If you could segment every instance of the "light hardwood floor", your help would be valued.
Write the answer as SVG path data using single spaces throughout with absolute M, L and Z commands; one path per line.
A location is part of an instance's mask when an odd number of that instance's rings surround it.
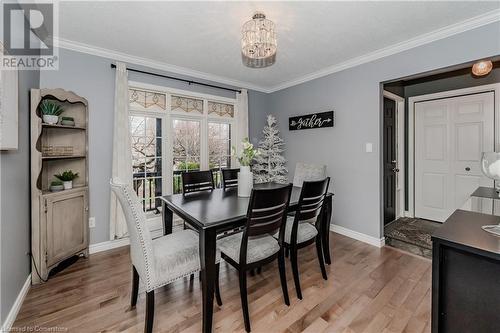
M 380 249 L 340 235 L 331 233 L 333 264 L 327 267 L 329 280 L 323 281 L 313 245 L 299 252 L 302 291 L 304 298 L 300 302 L 296 297 L 289 263 L 287 260 L 287 276 L 292 306 L 288 307 L 283 303 L 276 263 L 265 266 L 262 273 L 248 279 L 249 304 L 252 332 L 375 332 L 393 333 L 400 332 L 430 332 L 431 261 L 386 247 Z M 14 327 L 32 326 L 61 328 L 68 332 L 142 332 L 144 323 L 145 293 L 140 294 L 136 310 L 129 310 L 131 282 L 131 269 L 128 251 L 126 247 L 92 255 L 87 260 L 82 259 L 42 285 L 31 288 L 16 320 Z M 157 291 L 154 332 L 199 332 L 201 328 L 199 279 L 190 282 L 187 277 Z M 223 262 L 221 266 L 221 293 L 224 304 L 221 308 L 214 304 L 214 327 L 216 332 L 244 331 L 239 294 L 237 272 Z

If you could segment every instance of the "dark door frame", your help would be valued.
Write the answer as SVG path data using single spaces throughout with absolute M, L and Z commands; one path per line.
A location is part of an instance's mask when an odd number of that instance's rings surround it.
M 404 125 L 405 117 L 405 99 L 402 97 L 382 89 L 381 98 L 380 118 L 381 120 L 381 149 L 380 153 L 381 177 L 381 221 L 382 233 L 383 235 L 384 219 L 385 221 L 384 210 L 385 199 L 384 182 L 384 149 L 383 145 L 384 139 L 384 97 L 395 101 L 396 107 L 396 134 L 395 132 L 397 162 L 395 168 L 399 169 L 397 176 L 397 183 L 395 193 L 396 206 L 395 217 L 396 219 L 405 215 L 406 210 L 404 206 L 405 186 L 404 177 L 405 171 L 404 154 L 405 150 L 404 139 L 405 129 Z

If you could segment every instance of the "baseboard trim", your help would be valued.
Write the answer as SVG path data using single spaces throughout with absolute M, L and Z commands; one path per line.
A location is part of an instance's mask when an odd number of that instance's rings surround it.
M 130 241 L 128 237 L 124 238 L 118 239 L 97 243 L 95 244 L 91 244 L 89 247 L 89 254 L 93 254 L 113 249 L 129 245 Z
M 385 237 L 379 239 L 350 229 L 338 225 L 332 224 L 330 226 L 330 231 L 346 236 L 379 248 L 385 246 Z
M 128 237 L 123 238 L 92 244 L 89 247 L 89 254 L 93 254 L 125 246 L 127 246 L 131 243 Z M 163 229 L 159 229 L 155 230 L 151 230 L 150 232 L 153 239 L 154 238 L 159 237 L 163 235 Z
M 12 306 L 4 322 L 1 327 L 0 332 L 10 332 L 11 328 L 15 321 L 20 309 L 29 290 L 31 285 L 31 274 L 29 274 L 13 305 Z

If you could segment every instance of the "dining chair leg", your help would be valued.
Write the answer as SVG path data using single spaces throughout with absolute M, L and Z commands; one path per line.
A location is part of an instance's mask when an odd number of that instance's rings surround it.
M 289 253 L 290 251 L 288 247 L 286 247 L 285 250 L 285 257 L 288 258 L 289 257 Z
M 284 299 L 285 304 L 288 306 L 290 305 L 289 295 L 288 293 L 286 276 L 285 263 L 284 251 L 281 248 L 278 258 L 278 263 L 280 278 L 281 285 L 283 293 Z
M 240 294 L 243 314 L 244 320 L 245 329 L 248 333 L 249 332 L 251 331 L 250 324 L 249 312 L 248 308 L 247 289 L 247 279 L 246 272 L 244 269 L 240 269 L 239 274 L 239 278 Z
M 151 291 L 146 293 L 146 308 L 145 329 L 144 333 L 152 333 L 153 331 L 154 317 L 154 302 L 155 304 L 154 297 L 154 290 Z
M 292 246 L 290 249 L 290 258 L 292 266 L 292 269 L 295 287 L 298 299 L 302 299 L 302 296 L 300 284 L 298 267 L 297 248 L 296 246 Z
M 136 305 L 138 297 L 139 281 L 139 276 L 137 271 L 135 267 L 133 265 L 132 267 L 132 283 L 131 302 L 131 308 L 134 308 Z
M 329 279 L 327 277 L 323 255 L 323 250 L 322 246 L 321 239 L 320 237 L 317 237 L 315 242 L 316 246 L 317 253 L 320 266 L 323 279 L 325 280 Z
M 218 263 L 216 264 L 216 268 L 215 287 L 215 293 L 217 304 L 220 306 L 222 306 L 222 301 L 220 293 L 219 278 L 220 267 L 220 263 Z
M 324 257 L 326 264 L 331 265 L 331 258 L 329 244 L 329 239 L 330 227 L 332 208 L 332 199 L 333 198 L 329 197 L 325 199 L 325 205 L 324 226 L 324 230 L 321 237 L 322 239 L 322 245 Z

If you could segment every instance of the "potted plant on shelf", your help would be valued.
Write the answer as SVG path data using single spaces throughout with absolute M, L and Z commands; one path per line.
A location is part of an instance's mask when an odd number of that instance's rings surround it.
M 65 190 L 72 189 L 73 187 L 73 180 L 78 177 L 78 173 L 73 173 L 73 171 L 71 170 L 67 170 L 59 174 L 53 175 L 61 181 L 63 182 L 63 186 Z
M 75 126 L 75 122 L 73 117 L 63 116 L 61 118 L 61 125 L 70 126 Z
M 250 166 L 255 156 L 259 154 L 258 150 L 254 148 L 253 144 L 250 143 L 248 138 L 242 139 L 242 150 L 237 159 L 240 165 L 240 171 L 238 174 L 238 196 L 243 197 L 249 197 L 251 193 L 253 186 L 253 175 L 250 169 Z M 233 155 L 237 155 L 236 153 L 236 149 L 233 145 L 232 150 Z
M 48 100 L 43 100 L 40 105 L 40 109 L 42 114 L 42 119 L 44 123 L 50 124 L 52 125 L 57 123 L 59 119 L 59 115 L 64 111 L 61 106 L 52 101 Z
M 62 181 L 58 180 L 55 180 L 51 182 L 50 187 L 50 191 L 52 192 L 56 192 L 64 190 L 64 186 Z

